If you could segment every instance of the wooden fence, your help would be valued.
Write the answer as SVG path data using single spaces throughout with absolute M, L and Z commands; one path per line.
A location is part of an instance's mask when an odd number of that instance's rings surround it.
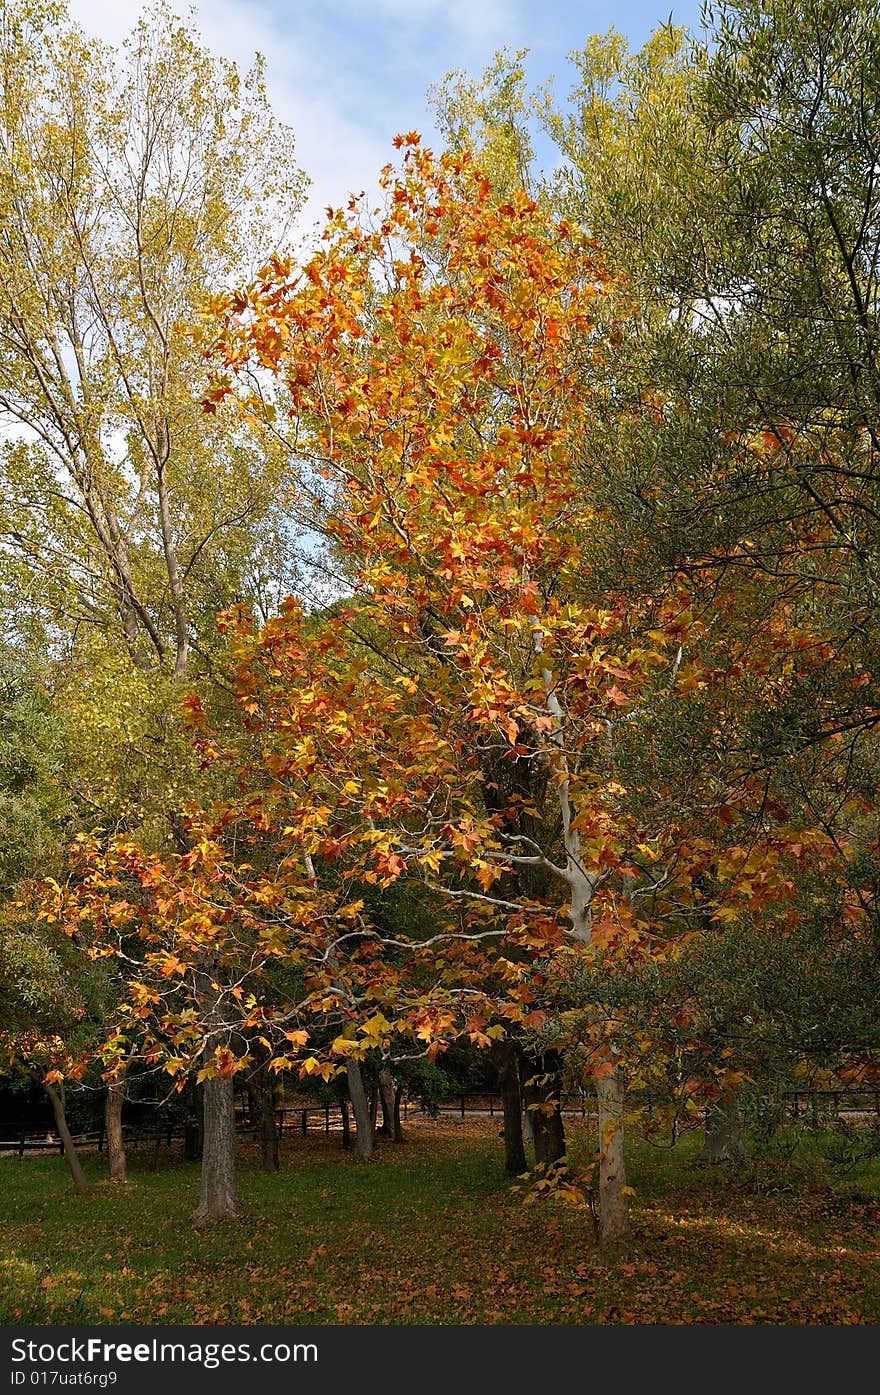
M 816 1089 L 803 1088 L 781 1091 L 779 1101 L 789 1118 L 817 1123 L 822 1117 L 880 1118 L 880 1087 L 840 1087 Z M 343 1131 L 342 1104 L 303 1104 L 299 1102 L 276 1109 L 275 1116 L 279 1139 L 292 1131 L 304 1136 L 316 1129 L 326 1135 Z M 43 1131 L 35 1132 L 28 1124 L 0 1125 L 0 1154 L 63 1153 L 63 1143 L 54 1133 Z M 442 1115 L 502 1117 L 502 1098 L 498 1091 L 463 1092 L 438 1103 L 430 1112 Z M 157 1152 L 163 1140 L 168 1147 L 185 1136 L 181 1123 L 157 1124 L 125 1124 L 122 1130 L 127 1148 L 151 1144 Z M 587 1118 L 595 1113 L 591 1096 L 580 1093 L 562 1095 L 563 1115 Z M 72 1136 L 78 1150 L 95 1149 L 101 1154 L 105 1144 L 105 1132 L 103 1126 Z M 243 1110 L 236 1110 L 236 1129 L 256 1136 L 260 1124 Z M 633 1106 L 640 1105 L 649 1110 L 662 1102 L 646 1091 L 630 1096 Z M 404 1119 L 412 1112 L 425 1112 L 417 1101 L 404 1096 L 402 1111 Z

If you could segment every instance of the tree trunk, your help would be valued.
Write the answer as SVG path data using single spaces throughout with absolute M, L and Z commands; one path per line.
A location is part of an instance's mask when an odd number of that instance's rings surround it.
M 618 1070 L 595 1075 L 595 1083 L 598 1101 L 599 1153 L 598 1222 L 599 1241 L 615 1241 L 624 1238 L 628 1232 L 628 1198 L 626 1187 L 623 1116 L 625 1092 L 623 1078 Z
M 209 1076 L 203 1082 L 203 1114 L 201 1188 L 200 1202 L 194 1216 L 196 1224 L 236 1216 L 239 1211 L 236 1184 L 236 1146 L 233 1077 Z M 205 1038 L 203 1061 L 206 1067 L 214 1061 L 216 1048 L 229 1045 L 231 1037 L 224 1009 L 223 989 L 217 978 L 216 962 L 211 955 L 205 954 L 197 972 L 197 991 Z
M 394 1141 L 400 1143 L 405 1141 L 405 1135 L 402 1123 L 401 1108 L 404 1092 L 404 1085 L 400 1082 L 396 1087 L 394 1095 L 394 1107 L 393 1111 L 394 1125 Z
M 343 1150 L 349 1150 L 351 1147 L 351 1131 L 350 1126 L 349 1103 L 347 1099 L 342 1099 L 341 1104 L 342 1130 L 342 1146 Z
M 499 1088 L 502 1099 L 504 1148 L 505 1152 L 505 1167 L 508 1172 L 517 1176 L 527 1171 L 528 1166 L 523 1139 L 523 1102 L 519 1060 L 519 1049 L 515 1042 L 504 1040 L 492 1047 L 492 1058 L 496 1068 Z
M 52 1085 L 43 1080 L 42 1084 L 51 1104 L 57 1130 L 62 1141 L 65 1155 L 76 1191 L 81 1194 L 87 1193 L 89 1187 L 70 1134 L 66 1118 L 63 1085 L 59 1091 Z
M 374 1138 L 370 1107 L 364 1085 L 360 1062 L 350 1057 L 346 1059 L 346 1071 L 349 1095 L 355 1120 L 356 1130 L 353 1152 L 354 1158 L 360 1162 L 370 1161 L 374 1151 Z
M 530 1111 L 523 1100 L 521 1112 L 521 1125 L 523 1142 L 528 1147 L 534 1147 L 534 1132 L 532 1116 Z
M 262 1170 L 267 1173 L 275 1173 L 280 1169 L 278 1136 L 275 1115 L 273 1084 L 264 1061 L 255 1070 L 248 1078 L 246 1083 L 252 1116 L 256 1122 L 260 1137 Z
M 558 1053 L 549 1050 L 538 1062 L 527 1064 L 525 1070 L 535 1072 L 525 1085 L 524 1093 L 531 1119 L 536 1165 L 549 1166 L 563 1159 L 566 1154 L 566 1142 L 561 1109 L 562 1071 Z
M 369 1115 L 371 1132 L 374 1140 L 376 1135 L 377 1127 L 378 1105 L 378 1099 L 379 1099 L 377 1086 L 374 1082 L 370 1087 L 368 1098 Z
M 198 1224 L 239 1215 L 236 1185 L 234 1090 L 232 1078 L 215 1077 L 204 1080 L 204 1113 L 201 1193 L 199 1205 L 194 1218 Z
M 749 1164 L 750 1158 L 744 1142 L 741 1125 L 735 1101 L 723 1102 L 719 1100 L 709 1106 L 706 1112 L 704 1141 L 702 1150 L 696 1161 L 699 1166 L 720 1165 L 724 1164 L 738 1166 Z
M 109 1180 L 114 1183 L 125 1183 L 127 1179 L 127 1169 L 122 1124 L 122 1114 L 125 1095 L 125 1077 L 108 1082 L 105 1104 L 105 1134 L 107 1146 L 109 1173 Z
M 396 1142 L 401 1141 L 398 1132 L 398 1121 L 395 1111 L 395 1084 L 389 1067 L 383 1067 L 379 1072 L 378 1082 L 382 1111 L 382 1124 L 378 1131 L 381 1136 L 386 1137 Z

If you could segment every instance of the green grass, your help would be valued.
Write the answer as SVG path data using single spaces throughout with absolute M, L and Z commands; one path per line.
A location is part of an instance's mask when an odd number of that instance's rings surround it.
M 667 1152 L 639 1142 L 632 1147 L 633 1237 L 623 1248 L 605 1252 L 596 1246 L 589 1210 L 558 1198 L 526 1206 L 503 1172 L 497 1121 L 416 1123 L 405 1146 L 385 1145 L 374 1165 L 350 1163 L 335 1141 L 316 1137 L 289 1143 L 280 1175 L 265 1176 L 247 1147 L 240 1165 L 243 1219 L 196 1230 L 189 1221 L 198 1196 L 198 1167 L 167 1155 L 152 1172 L 146 1156 L 133 1158 L 126 1187 L 110 1186 L 98 1158 L 86 1160 L 93 1190 L 84 1198 L 74 1195 L 62 1158 L 0 1159 L 0 1320 L 9 1323 L 261 1323 L 316 1324 L 823 1323 L 880 1322 L 880 1169 L 875 1161 L 853 1180 L 807 1146 L 781 1168 L 769 1157 L 746 1177 L 692 1167 L 693 1137 Z

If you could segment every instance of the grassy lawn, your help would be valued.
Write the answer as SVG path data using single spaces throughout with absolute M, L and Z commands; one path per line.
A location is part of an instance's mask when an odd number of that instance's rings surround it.
M 303 1323 L 407 1324 L 780 1323 L 839 1324 L 880 1323 L 880 1167 L 846 1181 L 810 1153 L 798 1154 L 781 1173 L 765 1161 L 750 1178 L 692 1168 L 695 1139 L 687 1138 L 672 1152 L 637 1143 L 632 1150 L 633 1239 L 617 1253 L 597 1250 L 589 1211 L 558 1198 L 526 1206 L 503 1172 L 497 1121 L 447 1121 L 411 1121 L 407 1144 L 384 1147 L 374 1165 L 356 1166 L 322 1136 L 290 1140 L 280 1175 L 265 1177 L 246 1145 L 239 1175 L 245 1218 L 200 1231 L 189 1224 L 198 1194 L 198 1166 L 164 1156 L 154 1172 L 135 1154 L 127 1187 L 111 1187 L 97 1158 L 86 1161 L 95 1188 L 86 1198 L 74 1195 L 62 1158 L 0 1159 L 0 1320 L 7 1323 Z

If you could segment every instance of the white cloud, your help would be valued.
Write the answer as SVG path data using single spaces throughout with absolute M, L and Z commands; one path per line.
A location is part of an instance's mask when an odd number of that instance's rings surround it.
M 577 6 L 566 0 L 520 0 L 202 0 L 195 8 L 195 21 L 208 49 L 248 67 L 256 50 L 264 54 L 270 99 L 276 114 L 294 129 L 298 162 L 313 181 L 300 229 L 310 229 L 328 204 L 338 206 L 365 187 L 373 192 L 379 170 L 392 158 L 391 139 L 396 132 L 417 129 L 429 137 L 435 132 L 426 102 L 426 89 L 451 69 L 460 67 L 476 74 L 486 67 L 499 47 L 532 49 L 530 70 L 536 82 L 555 70 L 562 91 L 567 87 L 565 53 L 582 44 L 589 32 L 603 32 L 613 20 L 639 33 L 664 10 L 657 0 L 635 0 L 623 11 L 610 0 L 584 0 Z M 86 30 L 116 44 L 121 41 L 141 14 L 141 0 L 69 0 L 72 14 Z M 699 0 L 680 0 L 685 19 Z M 185 13 L 189 0 L 168 0 L 172 7 Z
M 137 19 L 141 6 L 136 4 L 119 3 L 109 6 L 101 0 L 71 0 L 70 9 L 73 18 L 79 23 L 86 33 L 113 43 L 120 43 Z
M 439 25 L 447 29 L 467 46 L 483 48 L 488 44 L 504 44 L 510 34 L 519 25 L 519 6 L 515 0 L 372 0 L 371 10 L 375 14 L 393 22 L 398 29 L 407 30 Z M 363 14 L 363 7 L 358 0 L 346 0 L 345 9 Z
M 390 137 L 398 128 L 392 113 L 392 102 L 380 102 L 369 112 L 351 100 L 359 78 L 335 62 L 333 52 L 323 45 L 313 26 L 282 27 L 270 8 L 243 0 L 208 0 L 196 10 L 195 24 L 208 50 L 234 60 L 243 70 L 250 66 L 257 51 L 265 57 L 268 91 L 274 112 L 294 130 L 297 161 L 312 180 L 307 205 L 298 223 L 305 234 L 321 218 L 324 206 L 344 203 L 352 192 L 361 192 L 366 182 L 374 187 L 376 174 L 391 156 Z M 136 23 L 143 7 L 136 2 L 107 6 L 102 0 L 70 0 L 71 15 L 87 32 L 118 46 Z M 405 124 L 413 125 L 412 114 Z

